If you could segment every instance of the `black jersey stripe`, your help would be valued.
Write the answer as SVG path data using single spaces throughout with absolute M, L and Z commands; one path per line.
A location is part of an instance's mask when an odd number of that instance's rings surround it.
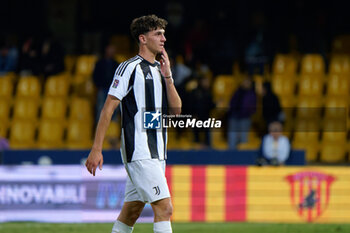
M 116 71 L 116 75 L 120 76 L 122 72 L 122 71 L 124 68 L 125 67 L 129 64 L 134 61 L 139 57 L 136 56 L 132 58 L 131 58 L 128 60 L 121 63 L 118 67 Z
M 139 59 L 139 57 L 137 56 L 134 57 L 125 62 L 124 63 L 123 65 L 119 70 L 117 74 L 118 76 L 122 76 L 124 73 L 128 65 L 133 62 Z
M 134 118 L 138 110 L 133 87 L 123 99 L 122 102 L 122 126 L 124 130 L 124 135 L 125 149 L 127 162 L 131 162 L 132 161 L 132 157 L 135 149 L 135 125 Z M 136 69 L 134 69 L 131 75 L 129 82 L 129 88 L 134 85 L 134 84 Z
M 162 114 L 168 114 L 168 103 L 166 91 L 166 85 L 164 79 L 160 72 L 160 75 L 162 79 L 161 81 L 162 85 Z M 167 128 L 163 127 L 162 129 L 162 133 L 164 149 L 164 159 L 167 159 L 166 151 L 167 139 Z
M 155 105 L 154 94 L 154 87 L 153 78 L 151 79 L 146 79 L 147 75 L 151 75 L 151 71 L 149 65 L 149 63 L 145 60 L 143 60 L 140 64 L 141 70 L 143 71 L 145 86 L 145 105 L 146 111 L 156 111 Z M 157 145 L 157 131 L 153 129 L 147 129 L 146 132 L 148 145 L 150 152 L 152 158 L 159 158 L 158 150 Z

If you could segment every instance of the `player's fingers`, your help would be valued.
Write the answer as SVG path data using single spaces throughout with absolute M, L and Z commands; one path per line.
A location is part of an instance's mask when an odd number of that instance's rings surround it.
M 95 166 L 92 168 L 92 173 L 94 177 L 95 175 L 97 166 Z
M 103 164 L 103 157 L 100 161 L 99 165 L 99 169 L 102 170 Z

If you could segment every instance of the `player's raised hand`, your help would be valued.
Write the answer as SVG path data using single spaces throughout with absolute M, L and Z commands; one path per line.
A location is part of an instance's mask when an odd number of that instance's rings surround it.
M 103 162 L 103 156 L 101 152 L 97 150 L 92 149 L 85 164 L 86 167 L 89 172 L 94 176 L 95 176 L 96 170 L 99 165 L 99 169 L 102 170 Z
M 164 47 L 163 47 L 161 55 L 161 61 L 160 59 L 161 67 L 161 72 L 164 77 L 168 77 L 171 76 L 171 72 L 170 61 L 167 53 Z

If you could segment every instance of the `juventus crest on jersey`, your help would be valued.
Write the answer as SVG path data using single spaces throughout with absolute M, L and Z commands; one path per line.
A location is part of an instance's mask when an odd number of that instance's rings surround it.
M 160 110 L 165 114 L 167 110 L 167 101 L 165 84 L 160 71 L 160 66 L 159 62 L 151 63 L 138 55 L 120 64 L 117 68 L 108 94 L 117 97 L 121 102 L 122 127 L 121 138 L 121 152 L 124 163 L 144 159 L 157 158 L 161 160 L 166 159 L 166 153 L 167 133 L 165 128 L 156 130 L 143 128 L 143 111 L 151 111 Z

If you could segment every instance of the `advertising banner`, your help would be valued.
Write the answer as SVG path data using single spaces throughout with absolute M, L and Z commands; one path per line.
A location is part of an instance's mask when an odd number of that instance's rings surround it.
M 98 174 L 94 177 L 88 172 L 85 167 L 79 165 L 59 166 L 32 166 L 4 166 L 0 167 L 0 222 L 9 221 L 33 221 L 56 222 L 110 222 L 115 221 L 121 209 L 123 203 L 124 197 L 126 173 L 122 165 L 116 166 L 104 166 L 102 171 L 97 171 Z M 146 206 L 142 215 L 141 221 L 149 221 L 153 219 L 153 214 L 150 206 Z

